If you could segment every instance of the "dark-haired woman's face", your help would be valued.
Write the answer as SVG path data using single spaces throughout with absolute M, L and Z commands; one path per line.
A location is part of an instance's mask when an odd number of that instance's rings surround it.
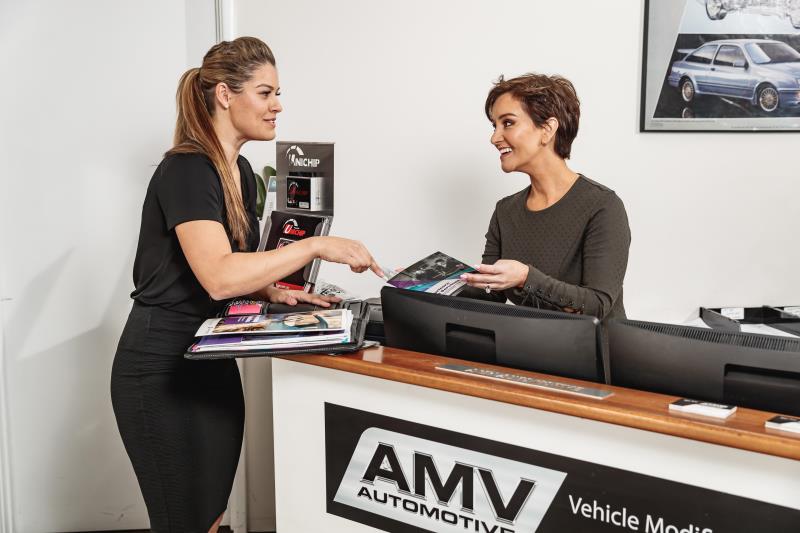
M 230 117 L 233 125 L 241 136 L 249 140 L 273 140 L 276 135 L 276 116 L 283 110 L 279 101 L 279 85 L 277 71 L 273 65 L 265 64 L 254 71 L 253 76 L 244 84 L 241 92 L 234 94 L 230 101 Z
M 499 150 L 501 167 L 504 172 L 525 171 L 536 158 L 542 156 L 543 148 L 544 129 L 536 126 L 519 100 L 510 93 L 504 93 L 495 102 L 491 110 L 492 123 L 494 131 L 491 137 L 491 143 Z

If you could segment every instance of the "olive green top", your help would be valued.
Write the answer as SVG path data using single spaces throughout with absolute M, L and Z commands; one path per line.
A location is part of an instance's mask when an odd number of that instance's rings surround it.
M 529 273 L 523 288 L 509 289 L 493 297 L 498 300 L 508 299 L 517 304 L 556 310 L 567 308 L 605 320 L 609 318 L 625 318 L 623 299 L 623 282 L 626 270 L 631 236 L 624 204 L 613 191 L 579 174 L 578 179 L 566 194 L 556 203 L 542 210 L 530 211 L 526 204 L 530 187 L 500 200 L 497 204 L 488 228 L 483 259 L 483 264 L 492 264 L 499 259 L 513 259 L 529 265 Z

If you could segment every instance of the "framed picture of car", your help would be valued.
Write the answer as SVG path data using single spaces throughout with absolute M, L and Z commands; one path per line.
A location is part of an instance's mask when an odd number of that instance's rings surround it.
M 800 0 L 645 0 L 640 131 L 800 131 Z

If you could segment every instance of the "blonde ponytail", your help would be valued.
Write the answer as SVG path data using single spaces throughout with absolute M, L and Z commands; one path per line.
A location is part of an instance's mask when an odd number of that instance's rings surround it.
M 226 160 L 224 151 L 213 127 L 212 116 L 214 112 L 214 92 L 218 83 L 226 83 L 229 89 L 235 93 L 241 92 L 243 84 L 251 77 L 254 70 L 266 64 L 275 65 L 275 60 L 269 47 L 258 39 L 251 37 L 242 37 L 232 41 L 224 41 L 211 48 L 204 58 L 202 67 L 188 69 L 180 79 L 176 97 L 177 115 L 173 147 L 165 155 L 184 153 L 203 153 L 210 159 L 221 179 L 228 222 L 233 238 L 238 244 L 240 250 L 246 250 L 248 235 L 250 231 L 248 218 L 243 201 L 232 172 Z

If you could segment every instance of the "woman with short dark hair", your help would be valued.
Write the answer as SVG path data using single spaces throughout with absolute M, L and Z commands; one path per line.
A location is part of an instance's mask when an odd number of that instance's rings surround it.
M 570 169 L 565 162 L 570 157 L 572 143 L 577 134 L 580 116 L 580 105 L 573 83 L 560 76 L 528 74 L 508 80 L 500 79 L 490 91 L 485 104 L 485 113 L 495 129 L 490 141 L 499 152 L 503 172 L 522 172 L 530 178 L 530 185 L 523 190 L 499 201 L 491 218 L 482 261 L 477 273 L 462 276 L 472 287 L 485 291 L 487 298 L 549 309 L 592 315 L 601 319 L 626 317 L 623 302 L 623 282 L 627 266 L 630 232 L 624 205 L 613 191 Z

